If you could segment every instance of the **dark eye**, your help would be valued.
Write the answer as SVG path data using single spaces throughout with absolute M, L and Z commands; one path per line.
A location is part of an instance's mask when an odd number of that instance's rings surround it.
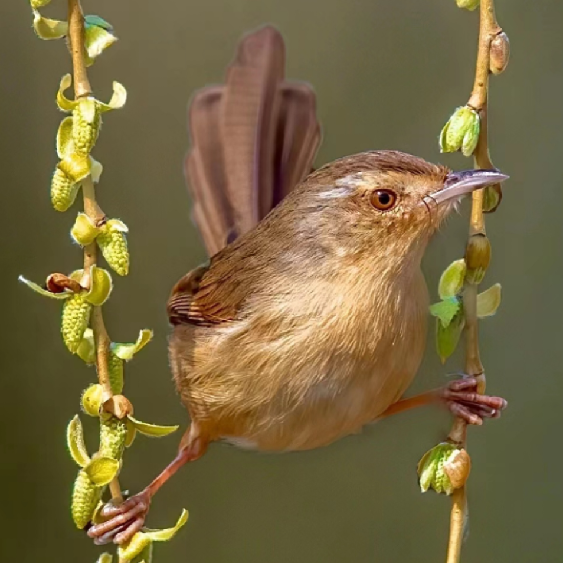
M 371 196 L 370 200 L 372 205 L 377 209 L 381 211 L 385 211 L 389 210 L 394 207 L 397 201 L 397 197 L 396 193 L 390 190 L 381 189 L 374 192 Z

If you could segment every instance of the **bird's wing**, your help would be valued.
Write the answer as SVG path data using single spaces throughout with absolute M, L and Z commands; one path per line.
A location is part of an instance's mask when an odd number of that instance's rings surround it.
M 243 304 L 252 292 L 253 283 L 248 273 L 253 271 L 254 264 L 246 262 L 254 260 L 251 255 L 245 259 L 237 249 L 237 244 L 228 247 L 212 258 L 209 265 L 201 266 L 190 272 L 180 279 L 172 290 L 167 306 L 169 320 L 173 325 L 182 324 L 189 324 L 203 326 L 211 326 L 229 322 L 237 319 Z

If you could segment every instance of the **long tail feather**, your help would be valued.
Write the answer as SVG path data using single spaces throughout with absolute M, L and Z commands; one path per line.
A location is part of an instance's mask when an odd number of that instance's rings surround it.
M 195 95 L 190 106 L 188 123 L 192 147 L 185 160 L 185 172 L 194 203 L 193 217 L 209 254 L 213 255 L 234 239 L 250 230 L 301 181 L 310 170 L 321 138 L 320 127 L 316 117 L 316 102 L 313 90 L 305 84 L 284 82 L 285 48 L 281 35 L 272 27 L 268 26 L 246 36 L 240 41 L 235 59 L 228 68 L 225 85 L 204 88 Z

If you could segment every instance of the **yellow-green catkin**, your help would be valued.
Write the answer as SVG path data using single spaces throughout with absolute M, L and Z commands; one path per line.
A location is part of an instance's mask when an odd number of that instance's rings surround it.
M 105 457 L 109 457 L 116 460 L 121 460 L 127 436 L 127 424 L 125 419 L 120 420 L 113 416 L 107 420 L 100 420 L 100 445 L 99 454 Z
M 97 237 L 97 241 L 104 257 L 110 267 L 119 275 L 124 276 L 128 274 L 129 270 L 129 255 L 126 236 L 124 231 L 115 229 L 111 221 L 108 221 L 101 229 Z
M 96 486 L 91 480 L 85 470 L 80 470 L 75 481 L 72 497 L 71 511 L 73 520 L 78 529 L 83 529 L 89 523 L 94 513 L 96 507 L 102 495 L 103 487 Z
M 78 293 L 73 295 L 64 302 L 62 315 L 61 330 L 64 342 L 71 353 L 75 354 L 80 346 L 84 332 L 88 327 L 92 305 L 86 301 L 85 293 Z
M 53 175 L 51 183 L 51 201 L 55 210 L 63 212 L 69 209 L 75 201 L 79 186 L 57 166 Z
M 101 124 L 101 113 L 96 100 L 90 97 L 79 100 L 77 107 L 73 110 L 72 136 L 75 153 L 82 155 L 89 155 L 97 140 Z
M 124 362 L 112 352 L 110 350 L 108 362 L 109 380 L 111 388 L 113 394 L 121 394 L 123 390 L 124 382 Z

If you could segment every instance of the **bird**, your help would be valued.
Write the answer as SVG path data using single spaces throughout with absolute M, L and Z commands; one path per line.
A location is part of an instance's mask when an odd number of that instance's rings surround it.
M 183 464 L 200 458 L 212 442 L 224 441 L 245 449 L 270 452 L 294 452 L 324 447 L 386 416 L 422 404 L 441 401 L 473 425 L 497 416 L 507 405 L 503 398 L 478 395 L 476 379 L 466 376 L 440 390 L 402 400 L 418 369 L 425 350 L 429 301 L 428 290 L 420 265 L 427 243 L 466 193 L 504 181 L 508 177 L 497 170 L 469 170 L 457 172 L 396 150 L 371 150 L 339 159 L 313 170 L 313 161 L 322 138 L 316 112 L 316 96 L 310 84 L 285 80 L 285 45 L 279 30 L 267 25 L 243 37 L 222 85 L 205 87 L 193 96 L 188 117 L 191 145 L 185 161 L 185 173 L 193 202 L 193 217 L 211 259 L 185 275 L 174 285 L 166 308 L 172 329 L 169 341 L 169 359 L 176 387 L 191 419 L 175 459 L 146 489 L 119 505 L 108 503 L 100 513 L 106 521 L 89 527 L 87 534 L 98 544 L 126 542 L 143 527 L 153 495 Z

